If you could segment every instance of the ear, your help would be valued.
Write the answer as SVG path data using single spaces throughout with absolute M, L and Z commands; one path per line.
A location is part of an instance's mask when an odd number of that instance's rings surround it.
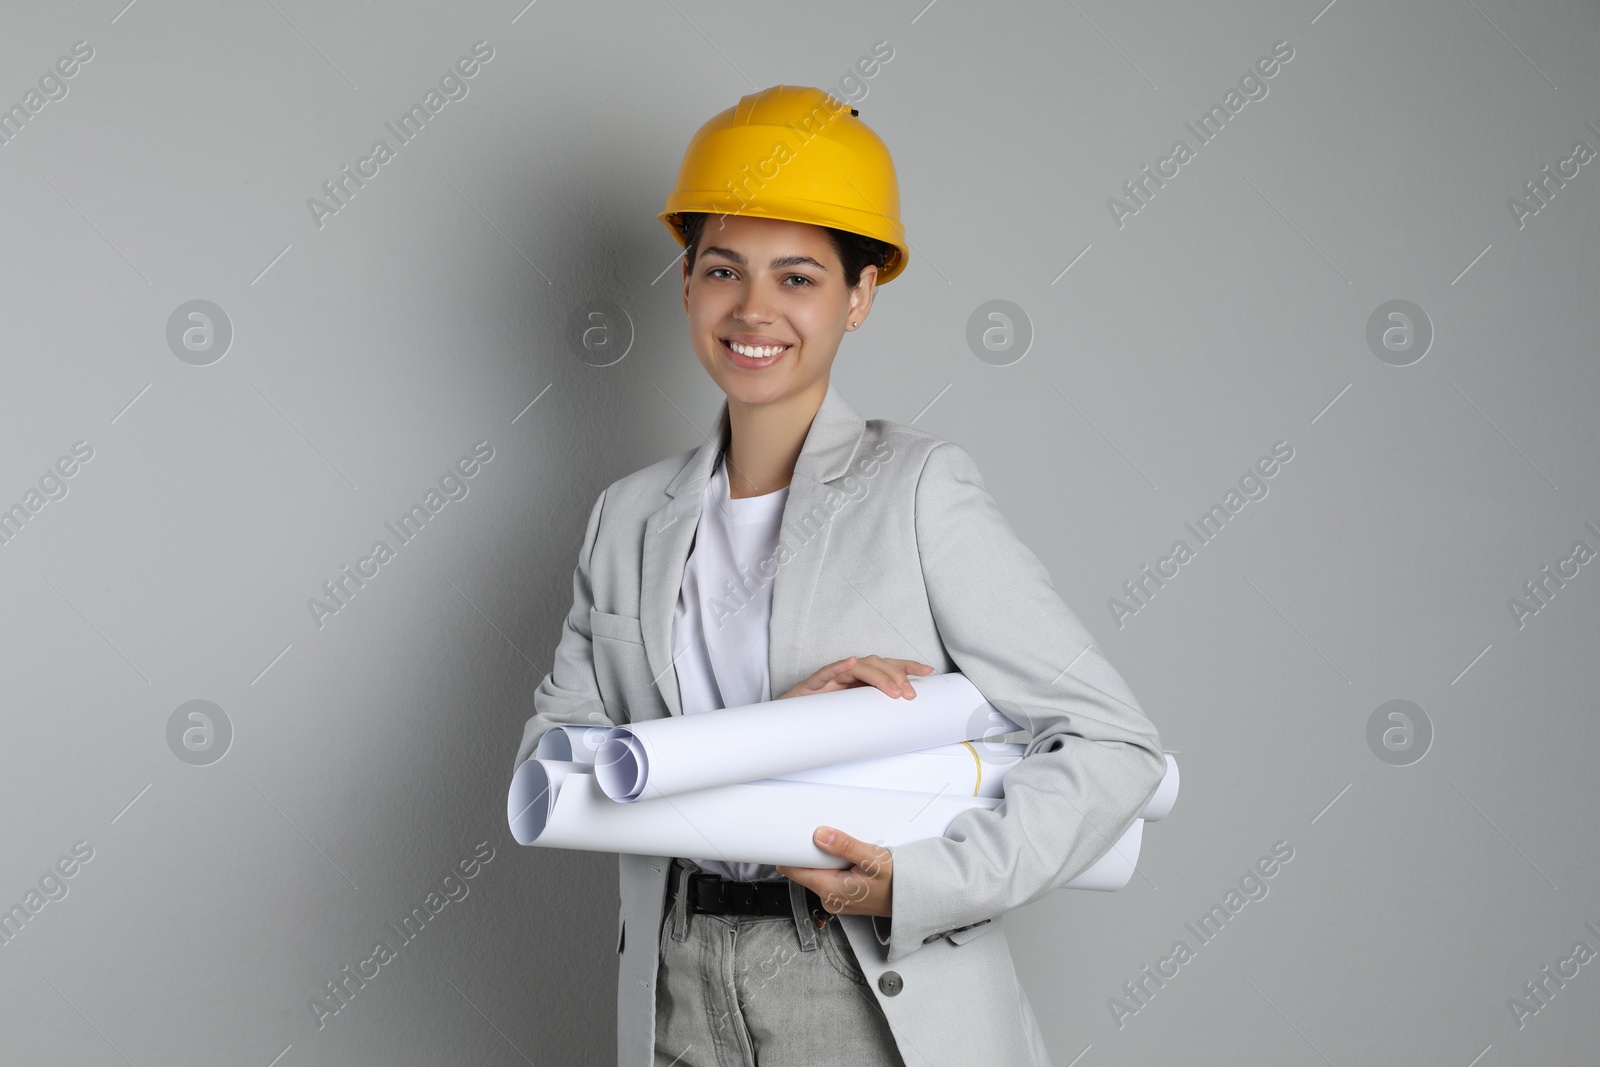
M 862 322 L 870 311 L 875 294 L 876 279 L 878 274 L 878 266 L 871 264 L 863 266 L 857 285 L 851 292 L 849 304 L 847 322 Z

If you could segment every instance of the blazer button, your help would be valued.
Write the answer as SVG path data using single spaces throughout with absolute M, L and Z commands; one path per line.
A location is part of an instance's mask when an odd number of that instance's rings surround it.
M 898 972 L 890 970 L 882 973 L 878 980 L 879 989 L 885 996 L 895 996 L 903 989 L 903 981 Z

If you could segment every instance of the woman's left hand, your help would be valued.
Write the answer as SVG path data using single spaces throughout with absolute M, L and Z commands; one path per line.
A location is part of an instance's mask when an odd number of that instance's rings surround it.
M 852 862 L 853 866 L 845 869 L 776 866 L 778 872 L 817 893 L 829 913 L 892 916 L 893 854 L 889 848 L 860 841 L 838 829 L 822 826 L 814 833 L 814 842 L 823 851 Z

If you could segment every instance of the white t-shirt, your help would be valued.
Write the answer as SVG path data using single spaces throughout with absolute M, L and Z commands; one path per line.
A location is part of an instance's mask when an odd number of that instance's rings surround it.
M 772 578 L 762 576 L 762 561 L 775 573 L 775 552 L 788 487 L 760 496 L 731 500 L 725 465 L 720 456 L 705 489 L 700 520 L 686 565 L 674 615 L 672 643 L 683 714 L 770 701 L 769 636 Z M 701 868 L 739 880 L 782 879 L 774 865 L 694 859 Z

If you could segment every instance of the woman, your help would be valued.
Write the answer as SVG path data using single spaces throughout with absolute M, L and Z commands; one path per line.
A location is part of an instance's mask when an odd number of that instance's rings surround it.
M 1008 527 L 965 450 L 917 428 L 857 416 L 828 380 L 841 338 L 866 322 L 877 286 L 900 274 L 907 259 L 892 159 L 856 112 L 818 90 L 780 86 L 749 96 L 705 124 L 691 142 L 662 218 L 685 247 L 682 282 L 691 343 L 702 366 L 726 395 L 715 438 L 612 483 L 592 508 L 574 579 L 574 599 L 551 672 L 540 685 L 517 757 L 520 764 L 552 725 L 635 721 L 863 685 L 914 700 L 910 677 L 958 670 L 1029 736 L 1026 757 L 1009 771 L 1002 805 L 962 812 L 941 836 L 887 849 L 849 836 L 848 827 L 818 827 L 817 847 L 850 863 L 844 870 L 732 865 L 685 857 L 620 856 L 618 1063 L 686 1067 L 915 1064 L 1049 1064 L 1042 1039 L 1000 930 L 1005 912 L 1068 882 L 1102 855 L 1141 812 L 1166 771 L 1158 736 L 1124 683 L 1056 593 L 1042 564 Z M 972 737 L 995 732 L 977 721 Z

